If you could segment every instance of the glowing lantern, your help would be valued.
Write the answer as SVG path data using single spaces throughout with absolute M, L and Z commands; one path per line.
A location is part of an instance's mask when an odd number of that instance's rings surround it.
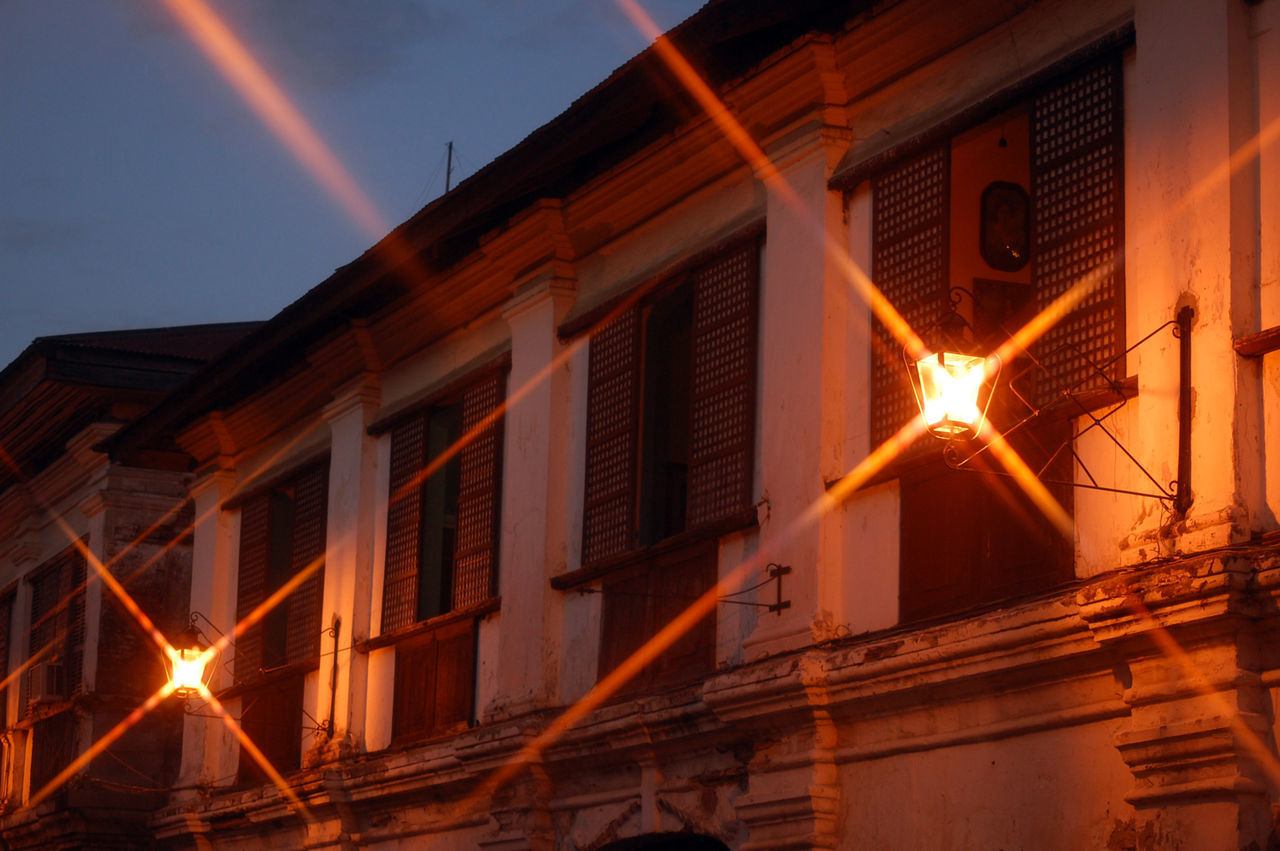
M 919 360 L 915 363 L 918 374 L 917 400 L 927 427 L 935 436 L 945 439 L 977 435 L 982 425 L 991 393 L 986 394 L 986 402 L 982 400 L 984 385 L 988 377 L 987 362 L 984 358 L 950 353 L 939 353 Z M 997 360 L 995 369 L 990 377 L 993 381 L 1000 368 Z
M 204 690 L 212 673 L 212 668 L 209 664 L 212 653 L 203 645 L 199 632 L 192 626 L 188 626 L 177 639 L 174 646 L 167 651 L 170 680 L 174 693 L 185 698 Z

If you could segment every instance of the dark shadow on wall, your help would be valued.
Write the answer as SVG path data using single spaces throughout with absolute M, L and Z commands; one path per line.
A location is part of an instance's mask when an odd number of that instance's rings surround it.
M 713 838 L 694 834 L 674 833 L 652 833 L 611 842 L 601 847 L 598 851 L 729 851 L 728 847 L 722 842 Z

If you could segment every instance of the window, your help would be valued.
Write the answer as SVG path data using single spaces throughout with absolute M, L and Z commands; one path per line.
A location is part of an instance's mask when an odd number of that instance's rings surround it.
M 502 434 L 500 415 L 504 396 L 505 369 L 494 368 L 404 419 L 392 428 L 386 559 L 381 630 L 384 634 L 402 632 L 396 651 L 393 740 L 403 741 L 441 733 L 468 723 L 473 715 L 477 608 L 496 597 Z
M 241 527 L 237 597 L 237 621 L 243 620 L 271 595 L 301 571 L 321 561 L 321 566 L 236 642 L 235 675 L 242 686 L 241 727 L 279 771 L 299 768 L 304 675 L 318 664 L 322 628 L 321 617 L 327 510 L 328 461 L 308 466 L 245 500 L 241 507 Z M 246 781 L 263 779 L 256 762 L 242 749 L 240 761 L 240 780 Z
M 1081 277 L 1101 269 L 1101 281 L 1080 305 L 1036 343 L 1033 351 L 1060 385 L 1092 389 L 1096 366 L 1123 353 L 1123 199 L 1121 70 L 1118 56 L 1045 86 L 1030 99 L 937 144 L 873 180 L 873 276 L 881 290 L 914 328 L 923 332 L 945 311 L 952 287 L 963 287 L 973 295 L 959 306 L 984 354 L 1030 316 L 1068 290 Z M 1045 589 L 1072 578 L 1071 551 L 1016 487 L 993 476 L 948 470 L 937 458 L 938 444 L 926 436 L 909 453 L 918 463 L 901 465 L 900 608 L 902 621 L 934 616 L 1003 597 Z M 915 402 L 902 365 L 901 346 L 878 322 L 873 336 L 871 430 L 873 445 L 887 439 L 915 414 Z M 1071 456 L 1057 449 L 1070 440 L 1070 419 L 1045 417 L 1044 424 L 1019 434 L 1015 447 L 1033 468 L 1050 463 L 1049 479 L 1071 479 Z M 1006 382 L 1021 371 L 1017 363 L 1004 367 L 1005 395 L 993 402 L 991 419 L 998 428 L 1017 416 Z M 1053 382 L 1028 376 L 1017 380 L 1019 392 L 1044 407 L 1056 396 Z M 1071 489 L 1063 486 L 1055 495 L 1070 511 Z M 1123 379 L 1121 358 L 1110 377 Z M 926 334 L 926 343 L 941 348 L 941 341 Z M 942 516 L 937 505 L 956 506 Z
M 753 238 L 714 253 L 596 331 L 590 342 L 583 547 L 584 566 L 618 562 L 621 567 L 605 578 L 600 671 L 605 674 L 695 598 L 715 583 L 717 548 L 705 544 L 718 533 L 754 521 L 753 480 L 759 242 Z M 707 670 L 713 663 L 714 619 L 710 615 L 691 635 L 700 648 L 685 648 L 677 653 L 699 661 L 690 667 L 654 663 L 646 674 L 653 682 Z
M 29 704 L 63 701 L 78 694 L 81 690 L 85 636 L 85 603 L 86 565 L 84 556 L 78 546 L 71 546 L 35 571 L 29 579 L 32 588 L 31 609 L 31 626 L 28 639 L 28 658 L 38 659 L 27 671 Z
M 74 544 L 31 574 L 31 626 L 28 638 L 28 659 L 37 659 L 26 672 L 28 715 L 32 717 L 30 777 L 30 788 L 37 791 L 65 768 L 76 755 L 78 720 L 75 712 L 61 711 L 68 707 L 67 701 L 81 692 L 85 638 L 86 562 L 80 547 Z

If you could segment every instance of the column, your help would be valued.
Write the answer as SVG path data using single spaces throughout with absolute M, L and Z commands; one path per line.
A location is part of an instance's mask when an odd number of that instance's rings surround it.
M 190 489 L 195 511 L 192 551 L 191 612 L 201 615 L 196 624 L 212 643 L 233 630 L 236 620 L 236 563 L 239 525 L 238 514 L 222 510 L 221 505 L 234 489 L 236 475 L 230 470 L 218 469 L 197 480 Z M 233 782 L 237 767 L 238 744 L 221 720 L 187 714 L 184 718 L 183 745 L 178 782 L 179 798 L 196 796 L 192 787 Z M 233 649 L 212 661 L 214 671 L 208 687 L 215 693 L 232 685 L 231 676 L 223 664 Z

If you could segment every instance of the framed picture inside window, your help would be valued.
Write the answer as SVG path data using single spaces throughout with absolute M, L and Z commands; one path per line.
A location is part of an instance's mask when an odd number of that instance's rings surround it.
M 996 181 L 987 186 L 981 197 L 980 252 L 986 263 L 994 269 L 1009 272 L 1018 271 L 1026 265 L 1029 259 L 1029 195 L 1019 184 L 1002 181 Z

